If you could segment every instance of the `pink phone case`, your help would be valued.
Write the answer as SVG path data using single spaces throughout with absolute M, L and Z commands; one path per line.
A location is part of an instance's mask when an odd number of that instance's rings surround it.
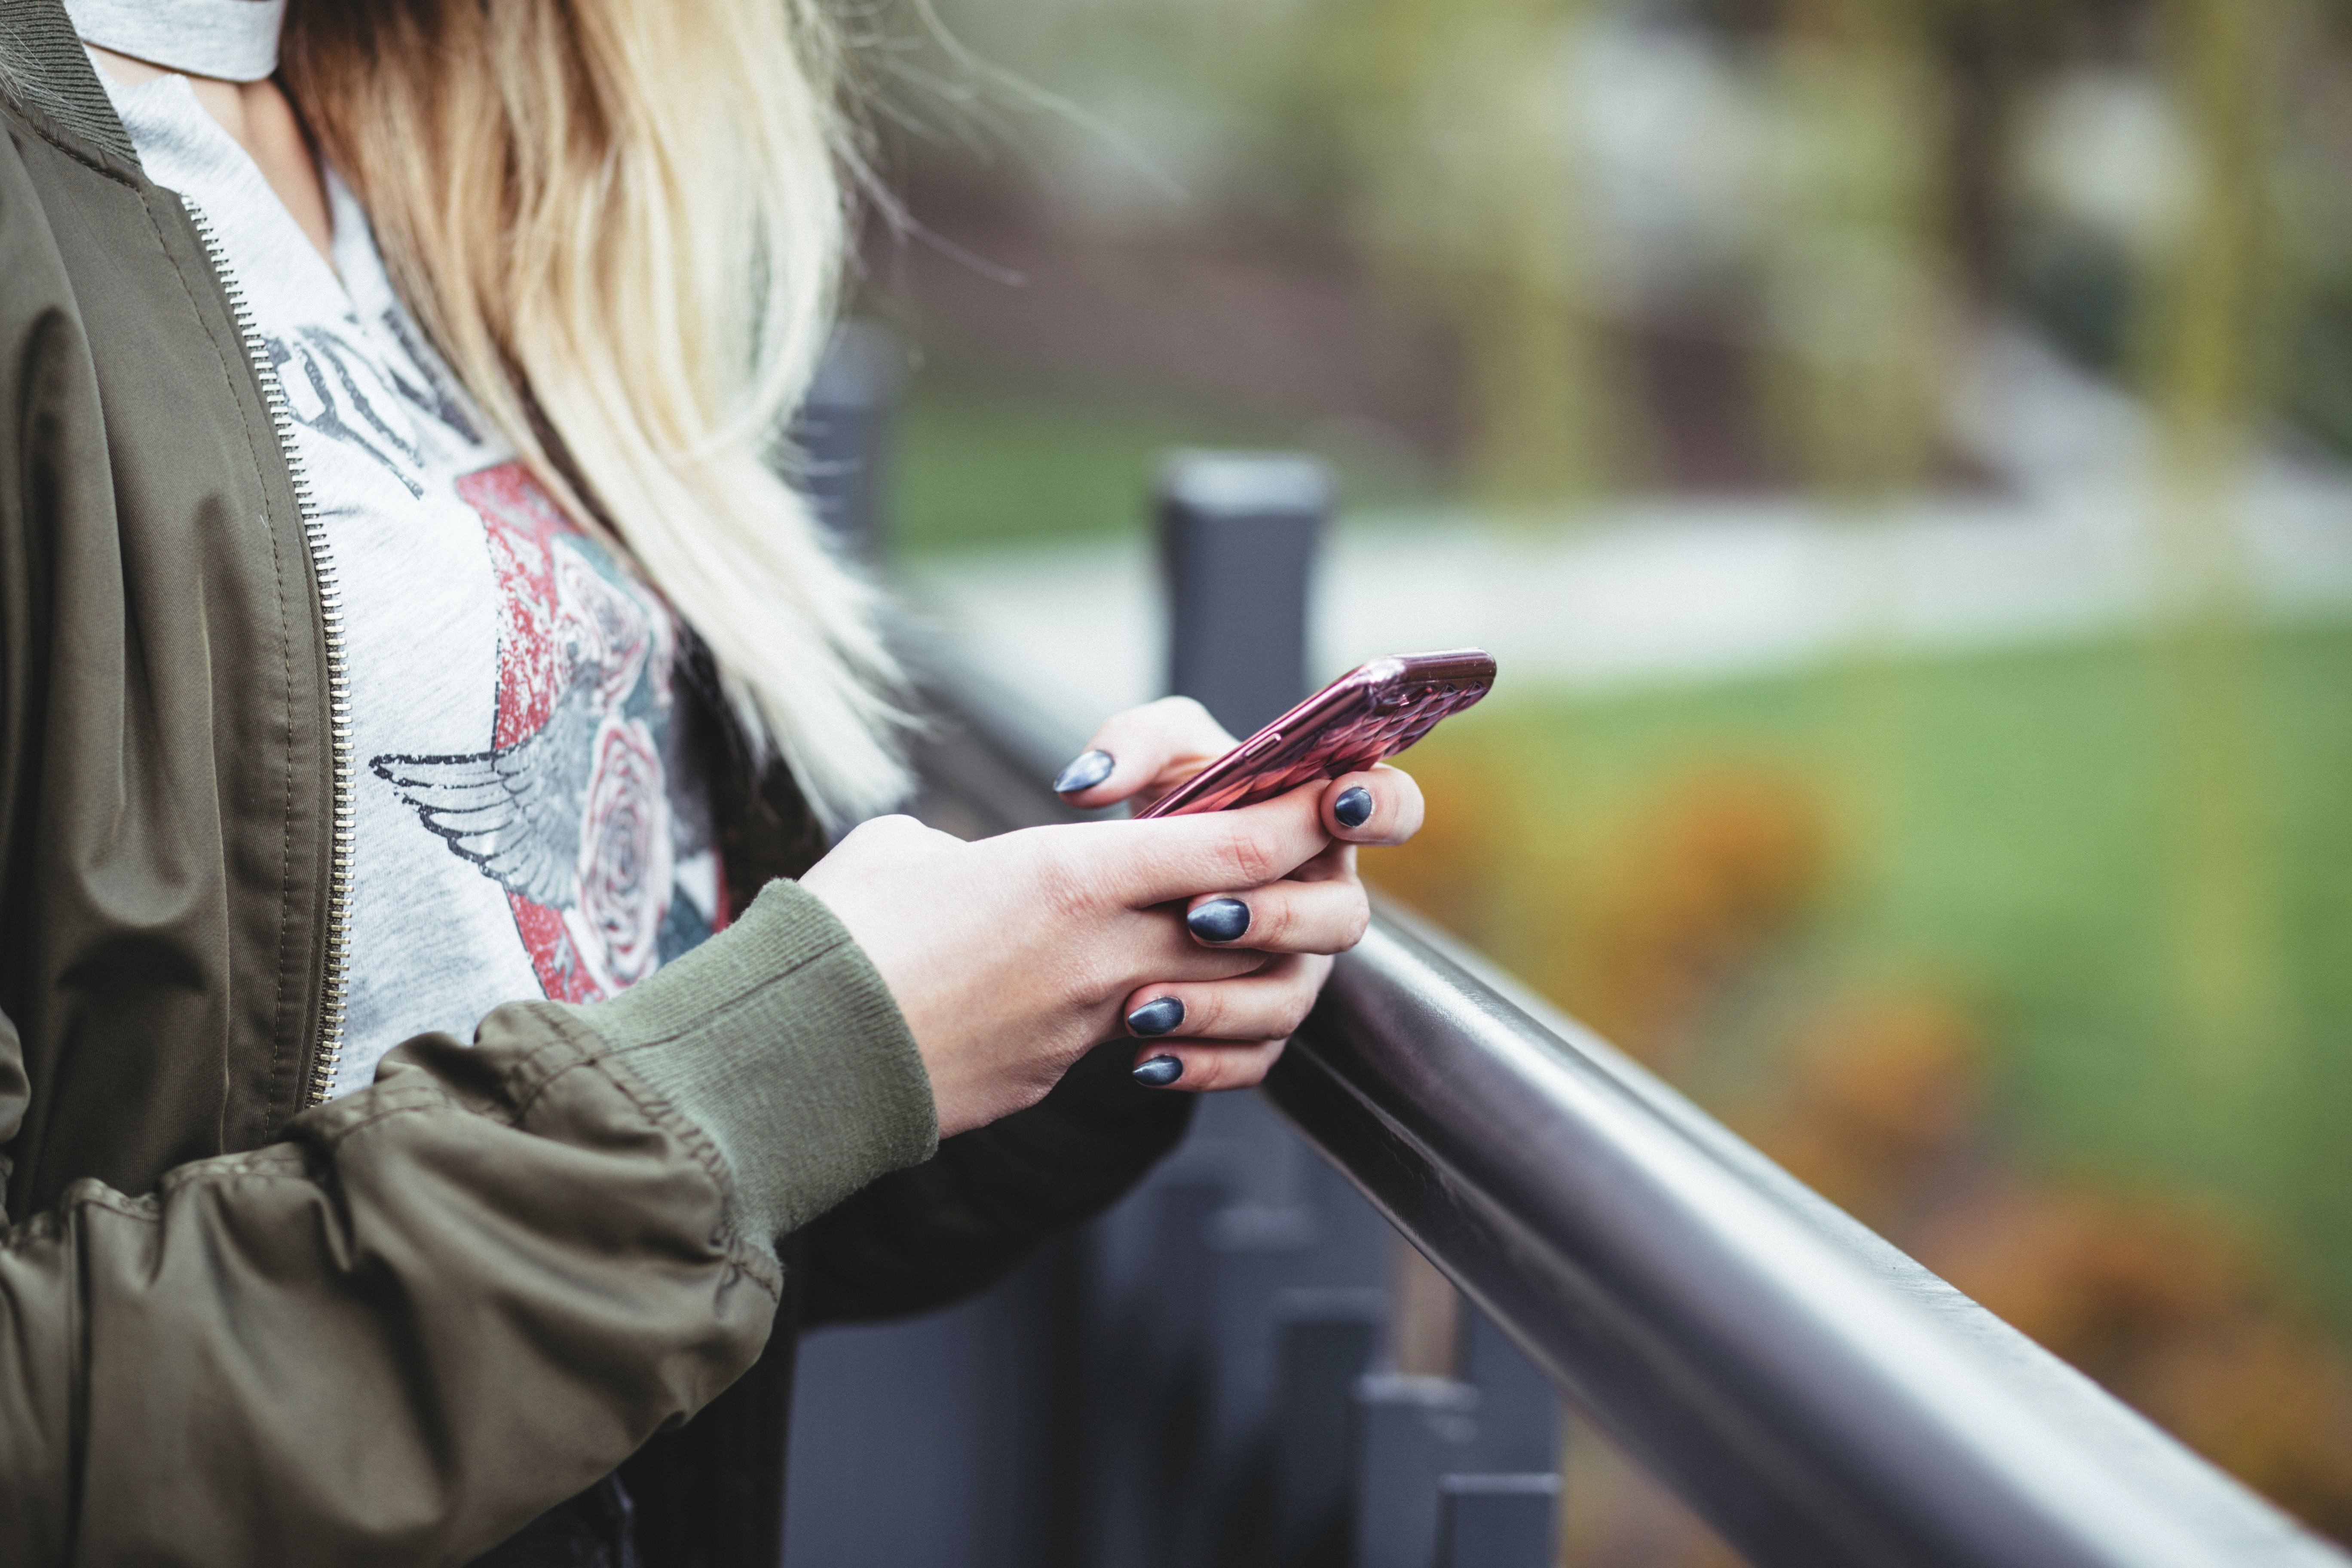
M 1364 769 L 1412 747 L 1445 716 L 1475 705 L 1492 688 L 1496 661 L 1481 649 L 1387 657 L 1366 663 L 1311 696 L 1138 816 L 1146 818 L 1229 809 L 1276 797 L 1314 778 L 1330 779 Z

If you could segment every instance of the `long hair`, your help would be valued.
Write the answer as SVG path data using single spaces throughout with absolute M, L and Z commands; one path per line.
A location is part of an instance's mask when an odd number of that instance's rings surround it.
M 878 631 L 876 591 L 833 555 L 801 498 L 768 462 L 778 425 L 805 391 L 828 331 L 847 229 L 843 168 L 856 157 L 838 110 L 838 46 L 814 0 L 299 0 L 289 9 L 281 54 L 285 81 L 326 154 L 364 203 L 394 282 L 455 374 L 536 476 L 580 521 L 613 535 L 713 653 L 736 718 L 762 754 L 781 753 L 821 818 L 835 826 L 903 795 L 897 667 Z

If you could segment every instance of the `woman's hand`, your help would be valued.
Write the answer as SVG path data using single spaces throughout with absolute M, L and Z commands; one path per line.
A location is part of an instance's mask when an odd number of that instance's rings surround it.
M 1186 923 L 1194 941 L 1209 949 L 1265 954 L 1261 966 L 1247 974 L 1204 983 L 1169 973 L 1135 991 L 1126 1013 L 1129 1031 L 1153 1042 L 1138 1049 L 1137 1078 L 1150 1084 L 1204 1090 L 1247 1087 L 1261 1081 L 1310 1008 L 1330 970 L 1330 956 L 1356 945 L 1369 922 L 1369 902 L 1354 868 L 1357 845 L 1401 845 L 1419 830 L 1423 800 L 1411 775 L 1385 764 L 1313 787 L 1328 845 L 1278 880 L 1200 892 L 1187 900 Z M 1143 807 L 1188 780 L 1236 742 L 1192 699 L 1172 698 L 1126 711 L 1108 721 L 1054 784 L 1073 804 L 1095 808 L 1124 800 Z
M 984 1124 L 1036 1101 L 1088 1047 L 1122 1033 L 1147 982 L 1176 982 L 1165 989 L 1237 1017 L 1270 1005 L 1287 1019 L 1298 998 L 1258 991 L 1223 997 L 1218 984 L 1255 975 L 1266 960 L 1256 951 L 1220 951 L 1195 939 L 1177 912 L 1199 894 L 1223 888 L 1259 888 L 1312 862 L 1328 844 L 1318 813 L 1319 786 L 1244 811 L 1151 822 L 1105 822 L 1034 828 L 968 844 L 899 816 L 861 825 L 803 877 L 802 885 L 826 903 L 865 951 L 902 1010 L 929 1073 L 943 1136 Z M 1262 1037 L 1277 1017 L 1250 1026 Z
M 1334 954 L 1361 937 L 1368 909 L 1353 873 L 1352 843 L 1401 842 L 1419 825 L 1421 799 L 1407 775 L 1384 767 L 1242 810 L 1141 822 L 1105 822 L 1032 829 L 968 844 L 904 817 L 879 818 L 855 830 L 802 879 L 858 941 L 905 1014 L 930 1076 L 943 1136 L 984 1124 L 1034 1102 L 1090 1047 L 1125 1033 L 1154 1042 L 1139 1052 L 1139 1079 L 1156 1087 L 1233 1088 L 1258 1082 L 1312 1003 Z M 1096 738 L 1128 753 L 1075 799 L 1095 805 L 1173 786 L 1231 743 L 1197 704 L 1168 701 L 1114 718 Z

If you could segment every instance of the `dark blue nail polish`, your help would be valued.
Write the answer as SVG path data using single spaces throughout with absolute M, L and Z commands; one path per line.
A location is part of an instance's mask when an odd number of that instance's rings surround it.
M 1081 793 L 1100 784 L 1109 777 L 1116 766 L 1115 758 L 1104 750 L 1095 749 L 1085 752 L 1067 764 L 1054 780 L 1051 788 L 1057 794 Z
M 1195 936 L 1204 942 L 1223 943 L 1236 941 L 1247 932 L 1251 922 L 1251 911 L 1245 903 L 1231 898 L 1220 898 L 1194 908 L 1186 915 L 1186 923 Z
M 1372 814 L 1374 803 L 1369 790 L 1361 786 L 1353 786 L 1342 793 L 1332 805 L 1333 817 L 1343 826 L 1351 828 L 1361 826 Z
M 1135 1036 L 1154 1037 L 1169 1034 L 1182 1023 L 1185 1014 L 1183 1004 L 1176 997 L 1163 996 L 1142 1005 L 1127 1015 L 1126 1023 Z
M 1182 1076 L 1183 1065 L 1180 1059 L 1171 1056 L 1160 1056 L 1149 1059 L 1131 1069 L 1131 1075 L 1137 1082 L 1150 1088 L 1165 1088 L 1176 1082 Z

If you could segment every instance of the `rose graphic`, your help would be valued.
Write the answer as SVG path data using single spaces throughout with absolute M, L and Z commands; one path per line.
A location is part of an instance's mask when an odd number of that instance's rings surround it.
M 481 512 L 502 604 L 498 705 L 490 749 L 468 753 L 386 753 L 371 758 L 370 770 L 416 811 L 423 826 L 506 891 L 522 942 L 547 996 L 584 1002 L 613 994 L 657 970 L 665 932 L 688 944 L 714 927 L 703 909 L 718 905 L 719 872 L 712 848 L 674 815 L 660 746 L 670 718 L 678 629 L 656 594 L 614 565 L 598 545 L 578 533 L 520 465 L 506 464 L 461 479 L 458 491 Z
M 563 916 L 576 945 L 611 992 L 651 974 L 659 962 L 658 939 L 673 887 L 672 835 L 664 769 L 650 731 L 645 721 L 608 713 L 594 734 L 579 847 L 577 900 Z
M 625 590 L 604 579 L 574 547 L 561 542 L 550 549 L 557 602 L 556 630 L 564 669 L 562 679 L 565 685 L 586 679 L 595 682 L 600 708 L 615 707 L 626 701 L 637 686 L 649 657 L 656 654 L 654 618 Z M 656 681 L 667 684 L 667 669 L 656 669 Z

